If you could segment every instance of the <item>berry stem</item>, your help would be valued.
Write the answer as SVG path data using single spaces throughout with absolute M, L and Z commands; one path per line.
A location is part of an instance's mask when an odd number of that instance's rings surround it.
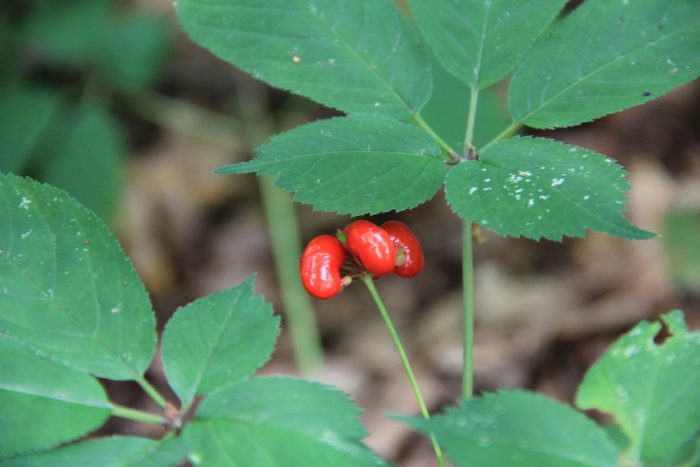
M 473 396 L 473 356 L 474 334 L 474 281 L 472 227 L 472 222 L 464 220 L 463 225 L 463 251 L 462 258 L 463 280 L 464 317 L 463 342 L 463 373 L 462 377 L 463 385 L 462 392 L 463 398 L 468 399 Z
M 133 409 L 115 404 L 112 404 L 111 415 L 117 417 L 128 419 L 147 424 L 156 425 L 166 425 L 168 421 L 164 418 L 144 411 Z
M 387 310 L 375 287 L 372 276 L 367 274 L 362 277 L 362 280 L 370 292 L 381 315 L 385 322 L 400 357 L 418 403 L 422 415 L 426 420 L 431 418 L 416 380 L 406 353 Z M 431 432 L 430 438 L 438 463 L 442 467 L 446 466 L 440 446 L 435 437 Z

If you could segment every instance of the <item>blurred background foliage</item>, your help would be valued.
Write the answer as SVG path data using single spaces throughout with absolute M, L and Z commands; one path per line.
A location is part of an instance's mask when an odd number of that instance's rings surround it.
M 118 234 L 151 292 L 161 328 L 176 307 L 214 290 L 231 287 L 257 270 L 256 286 L 281 314 L 290 306 L 309 308 L 309 300 L 284 292 L 300 246 L 294 232 L 298 220 L 301 241 L 341 228 L 350 219 L 289 204 L 289 196 L 250 176 L 214 176 L 214 168 L 251 157 L 253 148 L 275 133 L 337 112 L 270 88 L 223 63 L 190 42 L 177 27 L 170 0 L 4 0 L 0 5 L 0 171 L 27 175 L 65 189 L 104 218 Z M 686 309 L 691 328 L 700 328 L 700 83 L 693 82 L 654 102 L 574 128 L 539 133 L 615 157 L 630 173 L 630 219 L 640 227 L 660 233 L 659 239 L 632 243 L 598 234 L 558 243 L 499 238 L 487 232 L 476 252 L 476 390 L 524 386 L 568 402 L 585 369 L 617 335 L 639 321 L 675 307 Z M 407 344 L 431 411 L 453 401 L 459 395 L 461 363 L 460 221 L 439 198 L 411 211 L 376 216 L 377 223 L 394 217 L 411 225 L 424 245 L 427 258 L 425 273 L 412 281 L 387 278 L 377 284 Z M 313 302 L 326 363 L 314 376 L 348 391 L 366 410 L 364 421 L 371 434 L 367 442 L 385 456 L 402 465 L 429 465 L 430 447 L 402 426 L 382 416 L 387 412 L 417 413 L 417 407 L 382 323 L 363 287 L 351 287 L 331 302 Z M 468 105 L 466 89 L 432 60 L 436 86 L 423 115 L 453 146 L 461 146 Z M 497 84 L 480 98 L 476 143 L 481 145 L 507 125 L 506 82 Z M 297 374 L 292 341 L 286 332 L 266 372 Z M 128 385 L 104 382 L 116 402 L 148 408 L 149 402 Z M 154 429 L 112 420 L 102 431 L 159 435 Z M 156 365 L 148 376 L 167 392 L 161 369 Z

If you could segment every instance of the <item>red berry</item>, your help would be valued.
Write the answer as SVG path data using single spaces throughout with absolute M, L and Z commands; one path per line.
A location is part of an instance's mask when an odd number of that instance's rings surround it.
M 395 266 L 394 273 L 401 277 L 407 278 L 414 277 L 420 273 L 424 265 L 424 255 L 420 244 L 418 240 L 411 230 L 403 223 L 397 221 L 388 221 L 381 226 L 384 230 L 388 232 L 392 240 L 395 245 L 400 258 L 402 251 L 403 255 L 403 262 Z
M 395 267 L 396 251 L 394 244 L 387 232 L 373 223 L 363 220 L 358 220 L 345 227 L 344 231 L 346 238 L 346 245 L 348 250 L 359 259 L 366 271 L 376 276 L 383 276 L 391 273 Z
M 343 285 L 341 277 L 340 270 L 348 254 L 342 243 L 335 236 L 327 235 L 321 235 L 314 238 L 306 247 L 302 254 L 300 264 L 300 272 L 303 286 L 310 295 L 320 299 L 330 299 L 339 293 Z

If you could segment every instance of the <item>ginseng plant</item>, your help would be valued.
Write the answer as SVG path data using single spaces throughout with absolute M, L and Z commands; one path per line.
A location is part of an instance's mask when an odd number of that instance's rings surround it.
M 574 400 L 579 410 L 596 409 L 611 416 L 609 425 L 600 425 L 575 408 L 523 390 L 497 391 L 472 398 L 473 294 L 472 231 L 477 225 L 501 235 L 552 240 L 583 236 L 589 229 L 636 241 L 655 237 L 625 220 L 626 173 L 613 159 L 584 148 L 541 137 L 515 136 L 521 128 L 550 129 L 577 125 L 648 101 L 696 78 L 700 72 L 700 3 L 696 0 L 588 0 L 564 14 L 565 0 L 411 0 L 400 8 L 389 0 L 177 0 L 177 17 L 193 40 L 257 78 L 344 112 L 345 116 L 310 123 L 274 137 L 258 148 L 255 159 L 220 169 L 221 173 L 253 173 L 277 176 L 276 184 L 317 209 L 357 216 L 410 209 L 432 198 L 443 186 L 448 204 L 463 221 L 464 331 L 463 391 L 458 404 L 439 414 L 395 418 L 431 438 L 440 465 L 445 457 L 458 466 L 538 466 L 697 465 L 700 427 L 700 333 L 689 331 L 680 310 L 664 314 L 659 322 L 642 321 L 616 341 L 587 372 Z M 60 190 L 12 175 L 0 175 L 0 402 L 0 458 L 4 465 L 172 465 L 184 459 L 200 465 L 301 466 L 358 466 L 387 464 L 360 442 L 365 433 L 356 417 L 360 411 L 341 393 L 322 384 L 286 377 L 252 377 L 271 352 L 279 330 L 270 306 L 253 293 L 252 278 L 237 287 L 210 295 L 178 310 L 161 335 L 164 374 L 179 401 L 169 401 L 143 376 L 153 359 L 157 340 L 153 315 L 144 288 L 118 244 L 97 217 Z M 101 438 L 64 446 L 97 428 L 111 415 L 163 426 L 166 433 L 159 441 L 133 436 Z M 96 378 L 135 381 L 161 408 L 158 414 L 122 406 L 111 401 Z M 491 138 L 483 137 L 489 88 L 509 76 L 508 109 L 512 121 Z M 352 275 L 369 287 L 399 349 L 401 344 L 375 288 L 371 267 L 347 240 L 348 230 L 337 238 L 335 258 L 352 256 Z M 431 100 L 447 91 L 437 78 L 446 73 L 455 79 L 445 112 L 464 117 L 447 122 L 426 112 Z M 454 123 L 460 123 L 463 137 L 454 137 Z

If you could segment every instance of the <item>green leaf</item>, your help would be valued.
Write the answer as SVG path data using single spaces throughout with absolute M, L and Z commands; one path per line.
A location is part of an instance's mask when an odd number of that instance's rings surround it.
M 104 390 L 94 378 L 39 354 L 15 339 L 0 332 L 0 359 L 2 366 L 0 373 L 0 459 L 30 451 L 42 449 L 77 438 L 99 427 L 109 416 L 111 408 Z
M 432 57 L 431 64 L 433 72 L 434 88 L 429 101 L 421 111 L 422 118 L 460 155 L 463 151 L 466 126 L 468 116 L 470 91 L 468 86 L 458 80 L 448 72 Z M 474 133 L 474 146 L 480 147 L 490 141 L 500 133 L 511 121 L 506 108 L 505 102 L 497 90 L 490 88 L 482 90 L 479 94 Z
M 253 275 L 235 288 L 211 294 L 178 310 L 166 326 L 162 339 L 163 364 L 169 383 L 182 402 L 182 407 L 189 407 L 195 395 L 201 395 L 250 376 L 269 359 L 279 332 L 279 318 L 274 316 L 270 305 L 265 303 L 262 297 L 255 294 L 253 287 Z
M 664 224 L 663 244 L 670 274 L 676 284 L 688 291 L 700 294 L 700 211 L 694 210 L 679 210 L 670 213 L 666 218 Z
M 12 175 L 0 175 L 0 256 L 0 330 L 69 365 L 101 377 L 119 380 L 141 376 L 153 358 L 156 340 L 154 315 L 142 283 L 114 237 L 100 220 L 63 191 Z
M 74 65 L 84 62 L 87 57 L 95 39 L 107 22 L 112 4 L 112 0 L 74 0 L 58 2 L 47 1 L 41 2 L 34 2 L 24 32 L 24 41 L 34 53 L 56 62 L 62 62 Z
M 700 3 L 696 0 L 588 0 L 552 29 L 551 33 L 536 44 L 517 69 L 512 79 L 509 94 L 509 107 L 514 120 L 536 128 L 551 128 L 575 125 L 652 100 L 697 77 L 700 71 Z
M 38 173 L 43 181 L 67 191 L 84 205 L 99 215 L 104 221 L 109 221 L 114 215 L 122 183 L 121 173 L 122 169 L 122 157 L 125 152 L 125 144 L 116 123 L 106 110 L 97 104 L 87 104 L 65 115 L 66 119 L 71 122 L 65 129 L 61 140 L 51 148 L 52 153 L 43 157 L 37 169 Z
M 33 148 L 41 136 L 57 107 L 59 100 L 57 95 L 41 88 L 22 86 L 11 86 L 3 90 L 0 94 L 0 172 L 12 172 L 19 173 L 25 168 L 25 164 Z
M 481 89 L 493 84 L 505 76 L 518 62 L 566 4 L 565 0 L 410 0 L 411 6 L 421 31 L 439 59 L 452 74 L 466 84 Z
M 153 16 L 144 14 L 117 17 L 108 22 L 100 31 L 90 52 L 91 58 L 107 80 L 117 86 L 128 89 L 141 86 L 145 86 L 154 82 L 163 69 L 170 49 L 170 34 L 167 23 L 163 19 Z
M 350 113 L 356 112 L 404 117 L 418 111 L 427 100 L 431 90 L 431 76 L 417 39 L 406 23 L 403 17 L 390 0 L 356 0 L 352 1 L 320 0 L 266 0 L 179 0 L 176 4 L 177 17 L 193 40 L 223 59 L 271 85 L 303 95 L 323 104 Z
M 350 116 L 325 120 L 302 126 L 273 138 L 258 149 L 258 156 L 251 161 L 222 168 L 217 173 L 252 173 L 279 176 L 275 184 L 288 191 L 296 192 L 295 201 L 311 204 L 318 210 L 356 215 L 409 209 L 432 198 L 444 181 L 445 167 L 439 148 L 431 138 L 415 126 L 379 117 Z
M 521 236 L 537 240 L 541 238 L 560 241 L 562 236 L 581 237 L 589 229 L 628 239 L 649 239 L 656 235 L 637 228 L 624 219 L 620 213 L 625 210 L 625 192 L 630 188 L 625 179 L 626 172 L 611 159 L 591 151 L 542 138 L 516 137 L 497 143 L 487 148 L 480 156 L 479 160 L 462 162 L 451 169 L 447 177 L 446 192 L 448 201 L 455 212 L 466 220 L 475 221 L 501 235 Z
M 173 452 L 180 455 L 174 456 L 165 456 L 155 459 L 151 456 L 163 446 L 167 445 L 170 439 L 162 443 L 150 439 L 133 436 L 119 436 L 121 437 L 99 438 L 48 451 L 33 454 L 13 459 L 2 465 L 6 467 L 53 467 L 76 466 L 122 467 L 133 466 L 152 466 L 163 467 L 175 465 L 183 459 L 182 450 Z
M 520 391 L 502 391 L 498 393 L 488 393 L 477 399 L 462 400 L 460 405 L 430 419 L 400 417 L 399 420 L 425 434 L 433 433 L 447 453 L 448 458 L 458 466 L 507 466 L 511 467 L 552 466 L 563 467 L 584 466 L 617 467 L 618 452 L 601 427 L 582 414 L 570 407 L 537 394 Z
M 345 394 L 323 385 L 290 378 L 274 377 L 240 382 L 210 394 L 201 404 L 193 421 L 186 425 L 183 435 L 191 447 L 190 459 L 197 465 L 239 465 L 263 467 L 285 465 L 312 467 L 386 465 L 359 441 L 367 434 L 358 421 L 360 411 Z
M 700 436 L 695 436 L 686 442 L 674 452 L 669 455 L 662 458 L 645 462 L 645 467 L 696 467 L 700 465 Z
M 681 312 L 676 310 L 662 317 L 671 336 L 661 344 L 656 344 L 655 340 L 661 328 L 661 324 L 643 321 L 616 341 L 587 372 L 576 396 L 576 404 L 583 409 L 596 409 L 613 415 L 631 441 L 629 454 L 632 458 L 647 461 L 668 456 L 697 434 L 700 429 L 700 333 L 689 333 Z

